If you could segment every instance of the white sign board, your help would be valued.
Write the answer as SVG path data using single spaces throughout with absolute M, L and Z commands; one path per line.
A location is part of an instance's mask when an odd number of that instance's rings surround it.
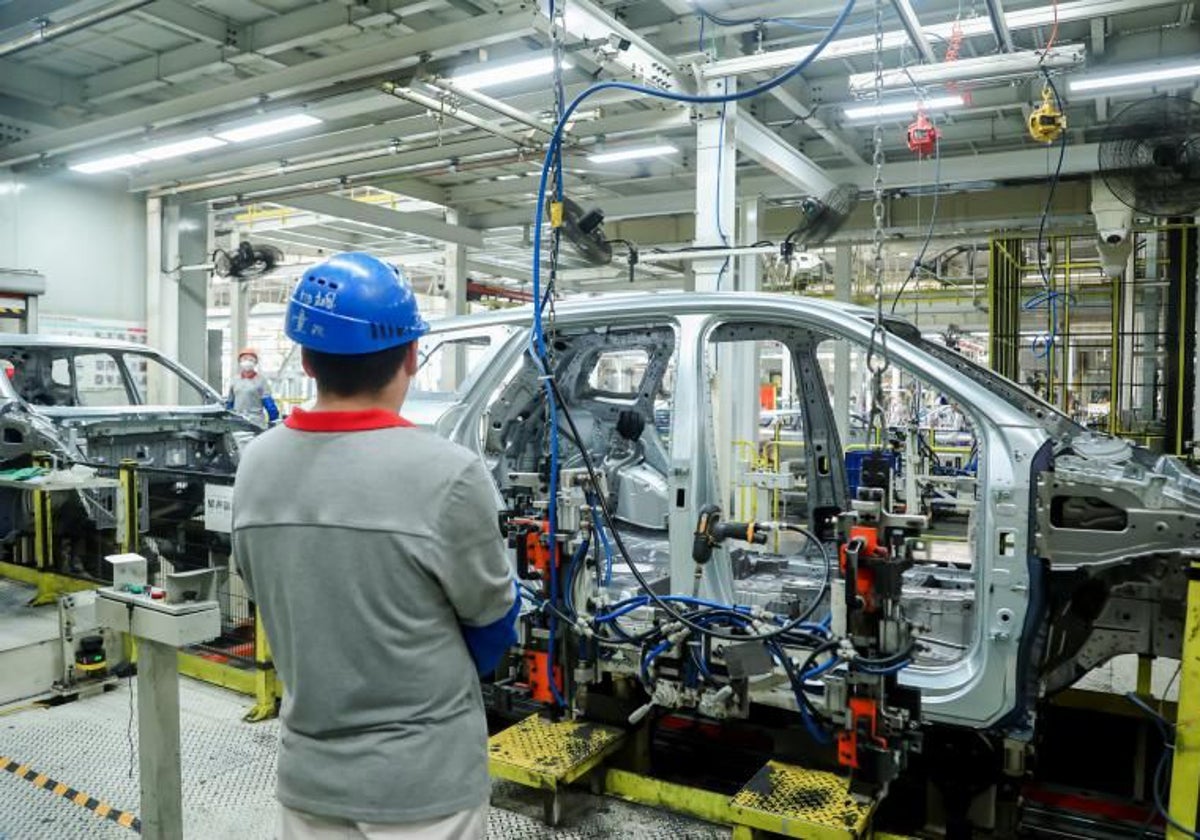
M 229 485 L 205 484 L 205 526 L 206 530 L 222 533 L 231 533 L 232 527 L 232 515 L 233 487 Z

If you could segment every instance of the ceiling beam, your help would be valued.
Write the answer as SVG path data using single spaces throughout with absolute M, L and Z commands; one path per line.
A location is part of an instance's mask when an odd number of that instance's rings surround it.
M 458 225 L 449 224 L 421 213 L 407 213 L 332 195 L 313 195 L 287 199 L 283 203 L 296 208 L 319 214 L 337 217 L 372 226 L 416 235 L 440 241 L 477 248 L 483 248 L 483 237 L 480 231 Z
M 244 61 L 253 56 L 265 57 L 297 47 L 314 38 L 336 36 L 342 27 L 355 32 L 353 10 L 337 2 L 321 2 L 305 6 L 297 10 L 233 29 L 225 41 L 193 44 L 170 50 L 92 75 L 86 82 L 86 95 L 89 100 L 99 102 L 122 98 L 174 83 L 207 72 L 216 66 Z
M 472 19 L 393 39 L 373 47 L 340 53 L 294 66 L 98 120 L 80 128 L 58 131 L 0 148 L 0 165 L 9 165 L 36 158 L 40 155 L 61 153 L 145 131 L 147 126 L 157 127 L 244 107 L 261 105 L 262 99 L 329 87 L 339 82 L 416 65 L 419 61 L 451 55 L 504 41 L 530 29 L 531 20 L 527 15 L 511 14 Z
M 1005 52 L 1015 52 L 1015 47 L 1011 31 L 1007 21 L 1007 17 L 1003 4 L 1003 0 L 985 0 L 989 17 L 995 34 L 998 48 Z
M 937 59 L 922 29 L 920 21 L 909 0 L 892 0 L 892 4 L 898 15 L 908 38 L 916 49 L 925 63 L 936 63 Z
M 21 122 L 43 127 L 47 129 L 58 129 L 71 127 L 80 124 L 80 120 L 69 116 L 51 107 L 40 105 L 33 101 L 15 97 L 11 97 L 0 93 L 0 122 L 5 117 Z
M 626 44 L 626 48 L 607 51 L 598 63 L 618 76 L 626 75 L 657 87 L 686 92 L 693 89 L 694 85 L 681 71 L 675 60 L 639 34 L 618 20 L 602 7 L 590 0 L 572 0 L 564 5 L 563 24 L 570 39 L 602 47 L 615 37 Z M 548 34 L 551 23 L 548 14 L 549 0 L 538 0 L 539 15 L 535 19 L 535 26 L 541 31 Z
M 381 146 L 428 128 L 431 121 L 423 114 L 412 113 L 406 116 L 381 122 L 382 113 L 368 125 L 363 125 L 363 116 L 304 128 L 273 144 L 269 139 L 235 151 L 224 148 L 216 155 L 201 157 L 193 161 L 151 167 L 131 180 L 129 189 L 136 191 L 185 185 L 190 181 L 217 180 L 223 175 L 249 171 L 255 167 L 278 166 L 284 161 L 294 161 L 358 149 Z M 261 173 L 250 172 L 245 177 L 261 177 Z
M 526 149 L 502 138 L 473 135 L 470 139 L 456 138 L 437 144 L 432 135 L 418 147 L 394 151 L 387 147 L 385 138 L 376 150 L 348 160 L 325 163 L 300 164 L 290 171 L 239 178 L 231 178 L 219 183 L 208 182 L 164 186 L 154 192 L 162 195 L 187 193 L 189 201 L 207 201 L 238 196 L 247 196 L 306 185 L 344 181 L 357 176 L 384 175 L 430 164 L 511 155 Z M 588 123 L 589 133 L 599 135 L 631 132 L 635 130 L 658 131 L 674 126 L 688 125 L 686 111 L 665 109 L 644 115 L 640 112 L 622 114 Z M 389 131 L 384 131 L 387 137 L 396 136 Z
M 313 185 L 325 182 L 341 182 L 359 176 L 400 172 L 404 169 L 471 156 L 496 155 L 515 150 L 511 143 L 495 138 L 485 137 L 478 139 L 440 145 L 432 145 L 394 154 L 384 150 L 361 159 L 317 165 L 223 184 L 185 189 L 170 188 L 160 191 L 163 195 L 186 191 L 188 201 L 208 201 L 239 196 L 244 197 L 305 185 Z
M 466 264 L 467 270 L 497 276 L 507 277 L 525 284 L 532 284 L 532 271 L 527 268 L 520 268 L 500 263 L 493 263 L 477 257 L 467 259 Z
M 815 49 L 814 44 L 715 61 L 700 68 L 701 75 L 707 79 L 792 67 L 803 60 Z M 1107 16 L 1140 12 L 1148 8 L 1177 5 L 1178 0 L 1075 0 L 1058 4 L 1057 13 L 1060 24 Z M 876 40 L 873 35 L 833 40 L 815 60 L 821 61 L 873 54 Z M 993 32 L 991 21 L 985 16 L 977 16 L 957 22 L 947 22 L 924 27 L 925 33 L 949 41 L 957 24 L 965 38 Z M 1006 21 L 1011 30 L 1038 28 L 1049 23 L 1047 6 L 1006 13 Z M 903 29 L 884 32 L 884 50 L 898 49 L 909 39 Z
M 822 168 L 787 143 L 777 134 L 744 111 L 737 114 L 734 130 L 734 137 L 738 147 L 762 166 L 808 195 L 824 195 L 835 188 L 835 184 Z
M 411 141 L 414 135 L 428 132 L 434 124 L 427 111 L 396 102 L 397 108 L 387 110 L 373 109 L 368 118 L 371 124 L 363 125 L 364 117 L 359 115 L 300 130 L 283 138 L 266 140 L 238 150 L 222 149 L 219 154 L 203 155 L 194 161 L 166 163 L 149 167 L 131 181 L 131 189 L 137 191 L 185 184 L 189 181 L 211 180 L 222 174 L 232 173 L 263 165 L 278 166 L 280 161 L 297 160 L 373 146 L 379 147 L 401 138 Z M 543 89 L 508 98 L 507 103 L 528 112 L 535 113 L 549 106 L 548 91 Z M 686 109 L 659 107 L 638 112 L 645 115 L 644 124 L 657 130 L 669 128 L 669 118 L 660 115 L 665 112 L 678 114 L 686 121 Z M 568 140 L 586 131 L 594 131 L 592 122 L 580 121 L 568 135 Z M 610 123 L 605 123 L 607 131 L 617 132 L 637 129 Z M 587 85 L 572 85 L 566 92 L 569 99 L 582 91 Z
M 79 1 L 77 0 L 9 0 L 9 2 L 0 5 L 0 33 L 13 28 L 21 27 L 31 31 L 37 28 L 37 21 L 50 17 L 59 11 Z
M 1045 151 L 1037 149 L 1022 150 L 945 158 L 941 164 L 940 182 L 948 188 L 983 181 L 1012 181 L 1045 178 Z M 630 219 L 693 213 L 695 209 L 695 190 L 654 193 L 652 199 L 641 196 L 609 200 L 598 203 L 607 220 Z M 929 164 L 911 161 L 886 163 L 883 172 L 885 190 L 889 191 L 929 185 Z M 798 198 L 805 193 L 774 175 L 738 179 L 738 194 L 744 196 L 757 196 L 768 199 Z M 468 225 L 484 230 L 528 224 L 531 218 L 531 200 L 529 206 L 472 215 L 465 220 Z M 1095 172 L 1098 144 L 1067 146 L 1062 172 L 1063 176 Z M 872 166 L 829 169 L 827 175 L 837 183 L 855 183 L 863 193 L 871 190 L 874 174 Z
M 147 19 L 156 25 L 166 28 L 174 32 L 212 44 L 225 45 L 236 36 L 237 28 L 225 20 L 201 10 L 192 5 L 182 3 L 175 0 L 157 0 L 153 3 L 135 12 L 135 16 Z
M 78 106 L 82 99 L 82 88 L 78 81 L 40 68 L 26 62 L 18 62 L 0 58 L 0 92 L 24 99 L 42 106 L 68 105 Z
M 387 185 L 374 185 L 381 189 L 385 189 L 411 199 L 425 201 L 444 206 L 448 205 L 447 191 L 443 188 L 414 176 L 391 179 Z
M 198 76 L 213 65 L 221 63 L 229 56 L 230 48 L 209 42 L 190 44 L 94 74 L 84 80 L 84 95 L 89 103 L 100 104 L 139 94 Z
M 816 115 L 816 109 L 802 101 L 787 90 L 782 84 L 771 89 L 770 95 L 786 107 L 829 144 L 838 153 L 852 164 L 864 165 L 866 162 L 854 145 L 845 138 L 842 134 Z

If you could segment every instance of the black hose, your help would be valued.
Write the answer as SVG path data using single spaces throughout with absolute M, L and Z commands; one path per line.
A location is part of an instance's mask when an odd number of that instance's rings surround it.
M 622 558 L 642 588 L 654 603 L 675 621 L 700 634 L 728 641 L 766 641 L 777 638 L 793 631 L 808 619 L 819 600 L 803 615 L 791 620 L 779 628 L 762 634 L 726 633 L 708 628 L 679 613 L 656 593 L 638 568 L 629 553 L 608 506 L 608 501 L 603 494 L 599 494 L 599 507 L 613 537 Z M 555 379 L 551 377 L 548 381 L 572 436 L 581 454 L 590 479 L 594 487 L 599 487 L 598 478 L 590 455 L 576 426 Z M 826 548 L 818 541 L 826 560 L 826 583 L 831 572 L 831 562 Z

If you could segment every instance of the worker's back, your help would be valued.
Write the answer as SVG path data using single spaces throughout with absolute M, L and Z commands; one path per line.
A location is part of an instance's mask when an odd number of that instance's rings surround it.
M 499 620 L 511 602 L 511 579 L 497 557 L 502 553 L 495 516 L 480 517 L 479 510 L 495 511 L 490 481 L 476 455 L 423 430 L 358 423 L 350 430 L 319 427 L 322 418 L 353 418 L 372 414 L 301 414 L 300 428 L 278 427 L 257 438 L 245 451 L 234 493 L 234 558 L 261 611 L 284 691 L 278 796 L 285 805 L 309 812 L 383 823 L 418 821 L 476 805 L 487 798 L 486 726 L 475 668 L 458 626 Z

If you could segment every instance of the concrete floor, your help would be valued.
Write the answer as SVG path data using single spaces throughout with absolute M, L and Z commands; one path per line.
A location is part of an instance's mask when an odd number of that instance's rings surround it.
M 263 840 L 274 837 L 277 720 L 251 725 L 240 720 L 249 705 L 248 698 L 184 678 L 181 687 L 181 713 L 185 838 Z M 137 743 L 137 721 L 130 716 L 134 694 L 124 682 L 112 692 L 52 708 L 16 708 L 0 716 L 0 753 L 119 809 L 138 812 L 138 770 L 130 749 Z M 549 831 L 541 822 L 541 800 L 516 784 L 495 783 L 488 837 L 569 840 L 618 837 L 639 840 L 714 840 L 728 837 L 730 830 L 579 791 L 570 791 L 564 800 L 562 827 Z M 128 840 L 133 832 L 11 774 L 0 771 L 0 840 Z

